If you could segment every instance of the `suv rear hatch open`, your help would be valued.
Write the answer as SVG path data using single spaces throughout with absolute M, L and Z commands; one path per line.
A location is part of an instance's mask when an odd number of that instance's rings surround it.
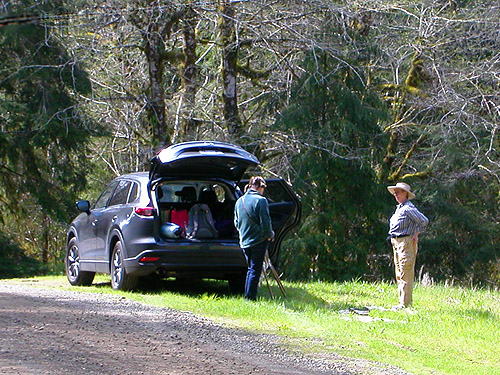
M 226 207 L 226 212 L 231 211 L 230 215 L 232 220 L 234 209 L 234 202 L 243 192 L 237 186 L 241 187 L 248 181 L 240 181 L 246 171 L 259 165 L 257 157 L 238 146 L 220 142 L 200 141 L 177 144 L 161 150 L 151 161 L 151 167 L 149 177 L 153 204 L 160 214 L 166 210 L 174 208 L 174 204 L 169 205 L 161 202 L 161 197 L 155 192 L 161 190 L 162 184 L 173 184 L 177 181 L 199 181 L 202 185 L 208 181 L 219 181 L 219 185 L 225 185 L 221 182 L 233 183 L 231 202 L 226 199 L 225 203 L 232 207 Z M 298 223 L 301 213 L 301 205 L 298 197 L 284 180 L 280 179 L 268 180 L 265 195 L 268 199 L 271 216 L 275 233 L 275 241 L 269 246 L 269 254 L 274 264 L 278 263 L 280 248 L 284 236 Z M 219 240 L 230 239 L 237 241 L 237 233 L 232 236 L 221 236 Z M 202 240 L 205 245 L 210 247 L 210 243 L 215 244 L 218 240 Z M 199 202 L 202 195 L 199 190 L 192 201 Z
M 168 177 L 197 179 L 212 178 L 221 178 L 236 183 L 240 181 L 243 175 L 248 168 L 257 166 L 259 162 L 255 156 L 238 146 L 220 142 L 203 142 L 198 141 L 183 143 L 171 146 L 160 151 L 151 161 L 150 176 L 150 181 L 154 181 L 160 178 Z

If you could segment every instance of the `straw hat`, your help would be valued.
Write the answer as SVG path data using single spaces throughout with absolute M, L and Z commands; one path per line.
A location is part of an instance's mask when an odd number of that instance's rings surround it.
M 402 182 L 398 182 L 395 186 L 388 186 L 387 188 L 390 193 L 393 194 L 395 189 L 400 189 L 406 191 L 408 194 L 408 199 L 413 199 L 415 198 L 415 194 L 411 192 L 411 187 L 407 184 Z

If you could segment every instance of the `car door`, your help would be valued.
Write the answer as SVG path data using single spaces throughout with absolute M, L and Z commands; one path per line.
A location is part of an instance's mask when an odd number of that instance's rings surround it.
M 94 265 L 86 262 L 92 259 L 93 253 L 95 250 L 95 246 L 94 226 L 92 225 L 95 219 L 95 217 L 90 210 L 89 213 L 82 213 L 75 219 L 74 224 L 77 229 L 78 237 L 78 245 L 79 251 L 80 261 L 82 265 L 82 269 L 88 271 L 95 271 Z
M 273 229 L 275 233 L 275 239 L 270 245 L 268 250 L 271 261 L 277 268 L 279 261 L 279 256 L 282 242 L 286 234 L 299 223 L 301 215 L 301 203 L 299 198 L 296 193 L 292 190 L 291 186 L 282 179 L 266 179 L 267 188 L 264 191 L 264 195 L 268 200 Z M 242 180 L 239 185 L 242 192 L 244 187 L 248 182 L 248 180 Z
M 93 266 L 93 270 L 95 271 L 95 263 L 99 258 L 97 250 L 97 227 L 98 227 L 105 209 L 118 183 L 117 181 L 113 181 L 109 184 L 108 184 L 94 204 L 91 208 L 87 219 L 87 223 L 84 227 L 84 230 L 80 230 L 80 247 L 82 247 L 82 243 L 85 243 L 85 251 L 81 253 L 82 262 L 86 263 L 90 261 Z
M 107 204 L 106 207 L 101 210 L 98 220 L 96 220 L 94 228 L 95 228 L 96 247 L 95 256 L 95 260 L 101 264 L 101 265 L 108 262 L 109 258 L 107 250 L 108 236 L 112 228 L 120 217 L 120 211 L 127 202 L 129 192 L 132 182 L 127 180 L 120 180 L 114 190 L 112 195 Z

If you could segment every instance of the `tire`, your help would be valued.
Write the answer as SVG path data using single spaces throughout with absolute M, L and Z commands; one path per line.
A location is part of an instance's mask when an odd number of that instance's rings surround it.
M 65 260 L 65 265 L 66 275 L 68 280 L 71 285 L 76 286 L 90 286 L 92 283 L 95 276 L 95 272 L 83 271 L 81 270 L 79 249 L 75 238 L 73 238 L 68 242 Z
M 245 291 L 246 276 L 246 272 L 241 274 L 233 277 L 228 280 L 229 288 L 231 293 L 237 295 L 243 295 Z
M 123 251 L 122 246 L 120 240 L 114 246 L 112 255 L 110 268 L 111 278 L 111 285 L 114 290 L 128 291 L 133 289 L 137 286 L 139 279 L 138 277 L 130 276 L 126 271 L 123 264 Z

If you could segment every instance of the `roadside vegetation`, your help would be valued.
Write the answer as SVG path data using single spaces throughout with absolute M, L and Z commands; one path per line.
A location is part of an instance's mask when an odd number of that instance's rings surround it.
M 149 161 L 158 150 L 172 143 L 194 140 L 215 140 L 236 143 L 258 156 L 262 166 L 256 172 L 267 178 L 282 176 L 302 198 L 303 214 L 295 233 L 282 244 L 280 268 L 286 271 L 286 280 L 391 280 L 390 252 L 385 243 L 388 218 L 394 210 L 394 201 L 385 188 L 399 181 L 408 182 L 417 194 L 417 206 L 431 220 L 427 232 L 422 234 L 417 269 L 418 277 L 493 288 L 500 284 L 500 242 L 499 207 L 500 175 L 499 4 L 497 0 L 423 1 L 361 0 L 274 1 L 120 0 L 107 2 L 92 0 L 15 0 L 1 3 L 0 18 L 0 232 L 26 255 L 50 267 L 63 261 L 66 229 L 77 212 L 73 203 L 80 198 L 94 202 L 104 185 L 117 175 L 148 169 Z M 0 258 L 13 256 L 0 245 Z M 0 277 L 12 277 L 10 272 L 0 269 Z
M 65 277 L 45 277 L 21 280 L 31 285 L 105 294 L 115 294 L 147 304 L 192 312 L 226 325 L 283 336 L 285 346 L 313 355 L 319 353 L 333 353 L 393 365 L 415 374 L 452 375 L 488 375 L 500 373 L 500 337 L 497 330 L 500 325 L 500 291 L 440 285 L 426 286 L 417 285 L 415 291 L 415 307 L 410 309 L 392 312 L 391 308 L 396 302 L 396 286 L 388 283 L 342 282 L 285 283 L 287 296 L 283 297 L 276 285 L 271 281 L 272 299 L 265 282 L 260 290 L 260 298 L 255 304 L 229 294 L 226 283 L 213 281 L 194 282 L 188 284 L 167 280 L 135 292 L 118 292 L 111 290 L 108 276 L 98 276 L 91 287 L 70 287 Z
M 283 176 L 302 198 L 302 221 L 282 245 L 279 265 L 286 278 L 287 297 L 270 298 L 266 290 L 261 290 L 262 299 L 255 305 L 226 294 L 226 284 L 209 283 L 185 289 L 172 282 L 154 291 L 120 294 L 143 302 L 194 312 L 228 324 L 288 336 L 292 345 L 316 352 L 327 351 L 393 364 L 418 374 L 499 374 L 499 291 L 500 279 L 500 83 L 500 6 L 497 0 L 408 1 L 378 0 L 256 1 L 134 0 L 105 2 L 93 0 L 12 0 L 0 6 L 0 279 L 56 273 L 63 265 L 67 225 L 77 213 L 73 203 L 78 199 L 95 200 L 105 183 L 120 174 L 148 169 L 150 158 L 160 149 L 172 143 L 195 140 L 216 140 L 236 143 L 258 156 L 262 167 L 255 172 L 267 177 Z M 385 187 L 398 181 L 408 182 L 417 194 L 417 207 L 431 219 L 428 230 L 421 235 L 416 278 L 438 286 L 417 287 L 415 310 L 396 312 L 373 308 L 368 316 L 340 310 L 368 306 L 391 307 L 395 302 L 395 287 L 386 281 L 392 279 L 391 252 L 384 241 L 394 202 Z M 104 277 L 98 284 L 77 290 L 114 294 Z M 41 277 L 39 284 L 68 288 L 62 277 Z M 458 287 L 442 287 L 447 281 Z

